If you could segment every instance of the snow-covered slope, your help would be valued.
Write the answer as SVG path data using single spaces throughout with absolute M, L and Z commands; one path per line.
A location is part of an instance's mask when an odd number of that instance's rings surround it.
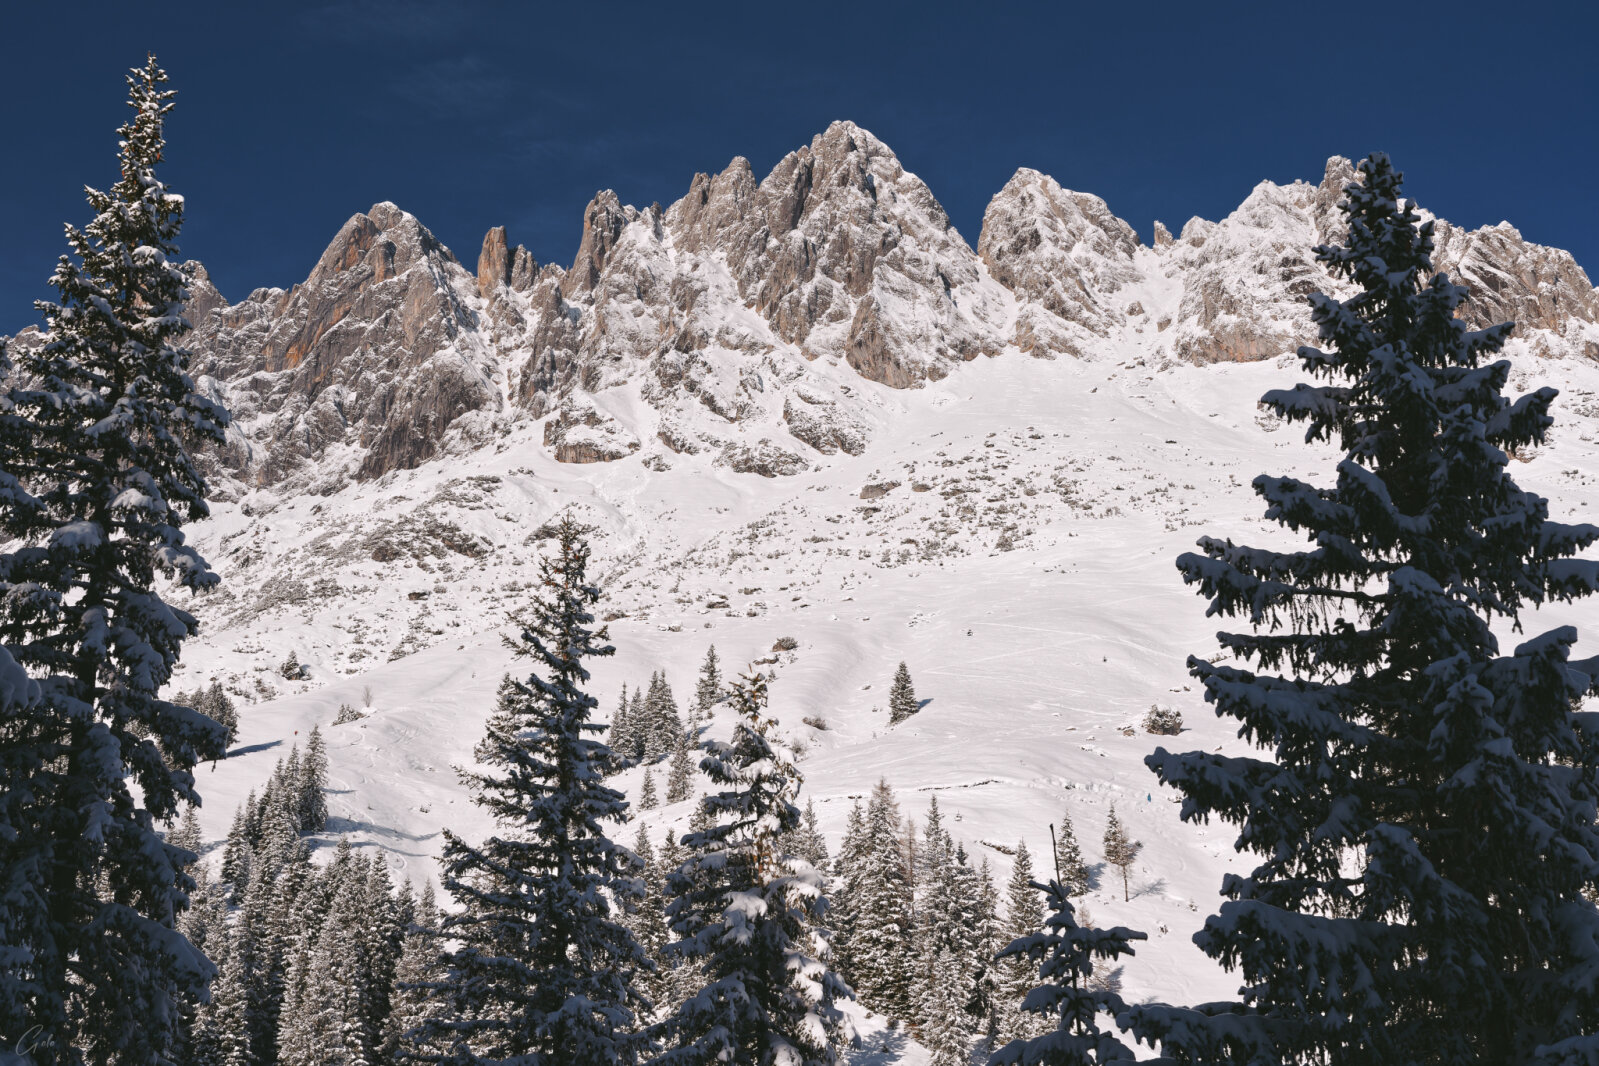
M 955 834 L 1001 873 L 1018 838 L 1041 852 L 1049 823 L 1068 807 L 1091 854 L 1112 801 L 1144 846 L 1126 904 L 1107 879 L 1088 904 L 1096 917 L 1149 930 L 1152 939 L 1126 973 L 1129 992 L 1195 1002 L 1225 995 L 1229 983 L 1188 943 L 1233 858 L 1225 828 L 1184 826 L 1141 762 L 1157 739 L 1130 727 L 1157 701 L 1181 709 L 1190 728 L 1177 742 L 1214 749 L 1237 743 L 1187 687 L 1184 655 L 1215 652 L 1202 604 L 1181 586 L 1171 561 L 1200 531 L 1269 540 L 1246 484 L 1257 472 L 1314 473 L 1318 457 L 1256 411 L 1256 396 L 1295 377 L 1286 361 L 1177 367 L 1158 374 L 1109 362 L 1003 358 L 913 393 L 866 385 L 890 414 L 895 433 L 827 470 L 775 481 L 733 473 L 705 456 L 679 457 L 670 471 L 650 471 L 638 457 L 587 466 L 555 463 L 531 425 L 467 459 L 442 459 L 322 498 L 261 493 L 222 507 L 196 538 L 228 583 L 200 605 L 206 633 L 187 648 L 180 686 L 216 676 L 246 700 L 240 752 L 204 776 L 206 832 L 220 839 L 234 806 L 314 723 L 329 734 L 335 791 L 329 833 L 388 850 L 408 876 L 428 878 L 442 825 L 477 834 L 487 827 L 459 791 L 450 767 L 466 763 L 508 659 L 499 638 L 526 597 L 547 520 L 568 507 L 592 524 L 617 657 L 599 668 L 594 684 L 605 705 L 660 667 L 685 696 L 708 643 L 731 665 L 775 658 L 774 707 L 786 733 L 803 747 L 807 789 L 835 846 L 851 799 L 885 776 L 914 816 L 935 793 Z M 1551 496 L 1557 515 L 1582 515 L 1599 503 L 1594 432 L 1599 375 L 1589 364 L 1524 357 L 1522 374 L 1566 388 L 1555 444 L 1515 472 Z M 928 704 L 911 722 L 888 728 L 885 688 L 903 658 Z M 310 681 L 285 682 L 274 669 L 291 649 L 311 670 Z M 370 716 L 357 724 L 330 727 L 339 704 L 362 705 L 369 689 Z M 643 816 L 653 828 L 687 821 L 682 804 Z M 618 390 L 609 397 L 620 418 L 636 417 L 643 402 Z M 1599 612 L 1585 607 L 1559 613 L 1599 635 Z M 772 653 L 780 636 L 798 639 L 794 653 Z
M 1127 993 L 1193 1003 L 1230 995 L 1233 984 L 1188 942 L 1238 858 L 1224 826 L 1185 826 L 1141 762 L 1158 740 L 1135 727 L 1154 702 L 1180 709 L 1189 727 L 1175 744 L 1227 749 L 1239 743 L 1190 690 L 1183 659 L 1216 652 L 1202 603 L 1180 584 L 1172 559 L 1202 533 L 1277 543 L 1247 485 L 1259 472 L 1325 477 L 1329 460 L 1255 406 L 1264 391 L 1299 379 L 1290 348 L 1308 338 L 1302 293 L 1327 284 L 1307 247 L 1337 234 L 1331 206 L 1348 165 L 1335 159 L 1321 184 L 1260 185 L 1233 215 L 1145 245 L 1099 201 L 1024 170 L 996 198 L 973 252 L 920 183 L 864 130 L 838 123 L 757 183 L 741 159 L 669 208 L 638 211 L 597 196 L 574 268 L 540 267 L 495 230 L 472 276 L 411 217 L 386 204 L 350 222 L 306 284 L 214 310 L 195 340 L 215 388 L 242 414 L 232 450 L 216 459 L 225 499 L 193 536 L 225 583 L 197 605 L 205 632 L 187 646 L 177 688 L 219 678 L 245 703 L 240 748 L 201 778 L 206 834 L 219 841 L 237 804 L 314 724 L 328 734 L 334 785 L 328 834 L 386 851 L 404 875 L 431 878 L 441 826 L 476 835 L 488 827 L 457 785 L 509 660 L 501 638 L 526 600 L 550 518 L 570 509 L 591 525 L 616 657 L 595 670 L 602 705 L 661 668 L 683 699 L 711 642 L 726 663 L 774 671 L 773 709 L 796 746 L 825 832 L 836 847 L 851 800 L 885 777 L 915 819 L 936 794 L 948 828 L 1002 878 L 1017 839 L 1044 854 L 1050 825 L 1068 808 L 1094 858 L 1111 803 L 1143 845 L 1127 903 L 1107 874 L 1087 904 L 1095 919 L 1149 932 L 1125 976 Z M 1446 228 L 1442 253 L 1473 284 L 1478 315 L 1529 312 L 1533 325 L 1511 343 L 1515 387 L 1561 387 L 1554 442 L 1513 471 L 1566 518 L 1599 505 L 1599 301 L 1570 257 L 1499 228 L 1470 234 Z M 886 689 L 898 661 L 906 660 L 926 708 L 890 729 Z M 1576 605 L 1528 624 L 1571 621 L 1599 641 L 1599 607 Z M 882 1032 L 860 1062 L 918 1061 Z M 642 815 L 655 838 L 689 816 L 682 803 Z M 286 681 L 276 667 L 292 650 L 310 679 Z M 358 723 L 331 726 L 341 703 L 369 711 Z

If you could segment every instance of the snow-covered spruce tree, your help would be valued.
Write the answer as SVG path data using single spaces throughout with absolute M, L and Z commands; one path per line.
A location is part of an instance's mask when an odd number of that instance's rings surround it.
M 918 912 L 920 916 L 914 953 L 921 963 L 915 995 L 915 1016 L 923 1042 L 933 1054 L 935 1066 L 963 1066 L 970 1058 L 973 1041 L 986 1022 L 977 983 L 987 961 L 980 958 L 983 925 L 978 877 L 964 853 L 941 827 L 935 806 L 929 813 L 922 852 L 926 857 Z
M 782 839 L 801 822 L 794 800 L 801 780 L 798 770 L 767 739 L 773 721 L 763 715 L 767 697 L 764 677 L 752 673 L 735 682 L 730 700 L 738 715 L 730 742 L 708 742 L 701 769 L 722 789 L 701 800 L 711 825 L 684 838 L 689 857 L 667 879 L 672 898 L 666 912 L 676 938 L 668 952 L 701 962 L 704 984 L 661 1023 L 656 1032 L 668 1050 L 652 1060 L 653 1066 L 708 1066 L 713 1063 L 737 1063 L 749 1066 L 829 1066 L 837 1061 L 836 1052 L 847 1025 L 835 1003 L 851 993 L 827 964 L 827 937 L 818 927 L 826 906 L 821 875 L 808 863 L 782 851 Z
M 694 707 L 695 713 L 694 718 L 696 722 L 703 722 L 709 718 L 715 705 L 722 697 L 722 680 L 715 646 L 711 645 L 708 649 L 696 686 Z
M 1140 845 L 1129 838 L 1112 804 L 1110 810 L 1105 833 L 1103 839 L 1104 854 L 1107 863 L 1121 869 L 1124 883 L 1124 903 L 1130 899 L 1129 870 L 1141 850 Z
M 283 1066 L 374 1066 L 378 1034 L 373 1028 L 367 1000 L 374 987 L 373 958 L 362 932 L 367 923 L 362 912 L 369 899 L 366 889 L 367 873 L 362 862 L 342 884 L 327 916 L 297 963 L 297 992 L 284 1007 L 279 1041 Z
M 872 1010 L 906 1020 L 912 1013 L 912 963 L 909 956 L 912 941 L 913 879 L 903 859 L 900 841 L 901 820 L 898 805 L 891 787 L 883 780 L 875 787 L 867 803 L 862 838 L 853 876 L 848 878 L 850 930 L 848 951 L 853 969 L 852 983 L 860 999 Z
M 847 818 L 846 829 L 832 869 L 834 889 L 832 903 L 827 920 L 833 939 L 833 963 L 838 973 L 852 988 L 859 989 L 853 951 L 858 927 L 855 904 L 864 868 L 865 814 L 860 802 L 856 799 Z
M 802 814 L 801 823 L 786 837 L 784 848 L 797 857 L 808 862 L 819 871 L 825 873 L 830 862 L 825 840 L 820 832 L 813 801 L 809 800 Z
M 666 1017 L 676 1010 L 677 1006 L 698 992 L 703 985 L 703 959 L 683 957 L 680 953 L 668 953 L 667 948 L 671 940 L 668 934 L 654 958 L 663 990 L 661 998 L 654 1006 L 656 1017 Z M 668 829 L 658 859 L 657 881 L 646 886 L 646 892 L 654 892 L 665 924 L 665 908 L 669 900 L 668 875 L 679 869 L 689 853 L 677 839 L 673 830 Z M 712 824 L 705 819 L 702 808 L 697 806 L 691 818 L 691 832 L 706 832 Z
M 1089 889 L 1089 870 L 1081 855 L 1081 851 L 1076 839 L 1074 826 L 1069 810 L 1062 812 L 1061 822 L 1055 827 L 1054 844 L 1057 877 L 1072 895 L 1085 895 Z
M 1507 473 L 1507 452 L 1545 441 L 1553 389 L 1506 399 L 1508 361 L 1488 361 L 1510 336 L 1510 323 L 1472 332 L 1454 315 L 1467 293 L 1432 270 L 1434 223 L 1421 221 L 1387 156 L 1373 154 L 1346 190 L 1347 244 L 1317 249 L 1320 262 L 1358 288 L 1350 298 L 1310 297 L 1323 348 L 1300 348 L 1304 369 L 1329 383 L 1269 392 L 1262 402 L 1286 419 L 1308 423 L 1307 439 L 1335 441 L 1343 452 L 1332 488 L 1266 475 L 1253 482 L 1272 520 L 1309 538 L 1308 550 L 1280 553 L 1208 538 L 1177 564 L 1219 615 L 1245 618 L 1254 632 L 1220 634 L 1225 652 L 1258 668 L 1188 660 L 1219 715 L 1238 719 L 1240 735 L 1265 750 L 1256 757 L 1158 751 L 1146 761 L 1162 780 L 1184 792 L 1184 819 L 1220 818 L 1241 827 L 1238 845 L 1265 858 L 1249 875 L 1224 879 L 1226 901 L 1194 939 L 1207 953 L 1242 975 L 1241 1002 L 1184 1011 L 1141 1006 L 1129 1014 L 1140 1035 L 1180 1062 L 1366 1063 L 1595 1062 L 1599 1045 L 1599 985 L 1593 979 L 1599 912 L 1583 895 L 1599 878 L 1594 721 L 1571 708 L 1592 685 L 1595 667 L 1567 662 L 1576 631 L 1556 628 L 1502 655 L 1490 622 L 1516 623 L 1523 607 L 1586 595 L 1599 586 L 1599 565 L 1570 557 L 1599 538 L 1599 529 L 1549 521 L 1546 500 L 1518 488 Z
M 1038 1035 L 1048 1024 L 1035 1013 L 1023 1012 L 1022 1003 L 1035 984 L 1038 967 L 1020 955 L 1012 955 L 997 960 L 997 985 L 996 996 L 999 1001 L 999 1035 L 1002 1042 Z M 1019 843 L 1007 888 L 1007 911 L 1005 929 L 1009 936 L 1007 944 L 1028 937 L 1042 928 L 1044 919 L 1043 897 L 1034 885 L 1031 855 L 1024 843 Z
M 633 848 L 634 854 L 638 859 L 643 891 L 634 901 L 628 912 L 628 923 L 641 947 L 657 965 L 653 973 L 641 974 L 636 979 L 651 1002 L 658 1008 L 669 1005 L 671 966 L 664 960 L 662 952 L 669 940 L 665 914 L 665 892 L 666 870 L 651 844 L 645 827 L 640 824 Z
M 313 726 L 307 742 L 306 750 L 301 762 L 295 788 L 299 825 L 303 832 L 319 832 L 326 827 L 328 815 L 325 792 L 327 785 L 328 764 L 325 743 L 318 726 Z
M 520 1066 L 608 1066 L 632 1060 L 630 1028 L 641 998 L 631 984 L 633 972 L 650 964 L 634 937 L 612 910 L 611 898 L 633 898 L 639 891 L 632 853 L 608 839 L 602 823 L 626 820 L 626 800 L 602 780 L 613 759 L 608 747 L 589 736 L 604 729 L 591 721 L 597 701 L 583 689 L 591 678 L 585 660 L 614 654 L 603 628 L 594 631 L 591 610 L 601 592 L 586 579 L 590 551 L 577 524 L 565 517 L 556 528 L 556 552 L 541 563 L 540 589 L 514 649 L 535 663 L 526 681 L 507 680 L 476 754 L 486 771 L 461 773 L 476 802 L 493 814 L 500 832 L 475 846 L 446 830 L 443 854 L 444 886 L 463 906 L 442 921 L 442 935 L 460 945 L 448 954 L 441 990 L 455 1017 L 426 1026 L 423 1041 L 444 1046 L 447 1060 L 461 1065 L 516 1060 Z
M 1013 1040 L 990 1057 L 989 1066 L 1093 1066 L 1100 1063 L 1136 1060 L 1133 1051 L 1114 1035 L 1099 1029 L 1099 1014 L 1116 1017 L 1127 1009 L 1119 995 L 1092 982 L 1096 960 L 1111 961 L 1134 953 L 1128 941 L 1147 939 L 1145 934 L 1124 928 L 1096 929 L 1078 925 L 1068 889 L 1057 881 L 1034 883 L 1033 888 L 1044 893 L 1052 911 L 1041 930 L 1015 940 L 1001 954 L 1001 960 L 1017 959 L 1036 965 L 1043 982 L 1027 994 L 1022 1009 L 1038 1017 L 1043 1032 Z
M 992 1050 L 999 1032 L 999 976 L 996 958 L 998 951 L 1011 939 L 1005 932 L 999 909 L 999 890 L 986 857 L 977 868 L 977 913 L 973 933 L 974 966 L 976 991 L 969 1009 L 977 1018 L 985 1048 Z
M 240 721 L 235 703 L 223 688 L 220 681 L 214 681 L 209 689 L 205 692 L 204 705 L 200 708 L 203 713 L 224 725 L 228 730 L 227 744 L 231 746 L 236 739 Z
M 666 803 L 678 803 L 691 798 L 695 767 L 689 735 L 686 731 L 678 734 L 675 740 L 669 768 L 666 796 Z
M 441 977 L 439 934 L 440 919 L 433 888 L 430 881 L 424 887 L 409 916 L 395 969 L 388 1016 L 385 1020 L 383 1041 L 384 1061 L 396 1064 L 414 1056 L 423 1057 L 440 1049 L 426 1045 L 422 1033 L 430 1021 L 439 1020 L 442 1001 L 429 993 Z
M 639 810 L 652 810 L 658 806 L 657 788 L 654 781 L 652 768 L 646 767 L 640 791 Z
M 906 662 L 901 662 L 897 667 L 892 683 L 888 702 L 890 715 L 890 724 L 897 724 L 918 712 L 920 705 L 916 697 Z
M 195 593 L 211 587 L 217 578 L 184 539 L 182 526 L 207 515 L 205 482 L 187 454 L 185 440 L 221 440 L 228 414 L 196 393 L 178 338 L 189 328 L 181 313 L 188 280 L 176 257 L 183 202 L 154 175 L 163 153 L 163 123 L 174 102 L 154 58 L 128 78 L 131 119 L 120 128 L 119 179 L 108 191 L 86 190 L 95 217 L 85 228 L 67 227 L 68 248 L 52 279 L 59 302 L 38 304 L 45 321 L 45 343 L 23 354 L 3 406 L 6 476 L 0 480 L 0 538 L 11 545 L 0 557 L 0 643 L 39 682 L 40 698 L 6 718 L 1 736 L 7 821 L 0 829 L 0 924 L 11 964 L 0 970 L 0 1008 L 22 1015 L 0 1017 L 0 1033 L 38 1027 L 34 1056 L 43 1064 L 114 1058 L 123 1066 L 162 1061 L 177 1031 L 179 998 L 199 995 L 214 969 L 172 929 L 194 885 L 182 869 L 189 856 L 162 841 L 156 826 L 197 798 L 191 767 L 222 752 L 226 729 L 195 710 L 158 698 L 197 620 L 155 592 L 158 574 Z
M 645 703 L 647 724 L 644 740 L 644 757 L 646 761 L 654 762 L 664 758 L 672 752 L 677 737 L 684 733 L 684 728 L 673 693 L 663 671 L 652 676 Z
M 608 743 L 619 767 L 624 767 L 634 762 L 639 746 L 636 740 L 637 732 L 629 700 L 627 685 L 623 683 L 618 708 L 613 717 L 610 729 Z

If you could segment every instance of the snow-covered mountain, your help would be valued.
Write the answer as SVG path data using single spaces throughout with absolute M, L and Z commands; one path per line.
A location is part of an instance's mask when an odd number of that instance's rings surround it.
M 1150 364 L 1263 360 L 1292 350 L 1310 335 L 1305 293 L 1335 286 L 1314 261 L 1312 246 L 1337 237 L 1339 189 L 1354 177 L 1348 160 L 1332 158 L 1320 184 L 1258 185 L 1235 212 L 1219 222 L 1191 219 L 1175 239 L 1158 223 L 1151 248 L 1098 197 L 1068 190 L 1036 171 L 1021 169 L 991 202 L 974 252 L 929 190 L 865 129 L 838 121 L 757 181 L 742 157 L 715 176 L 695 175 L 685 196 L 668 208 L 623 206 L 612 192 L 598 193 L 586 210 L 572 267 L 538 264 L 499 227 L 488 232 L 473 275 L 414 217 L 384 202 L 344 224 L 305 281 L 288 290 L 260 290 L 231 306 L 202 278 L 193 308 L 200 365 L 239 418 L 224 463 L 239 484 L 325 491 L 483 446 L 519 420 L 546 419 L 545 443 L 562 461 L 584 463 L 629 457 L 660 468 L 675 454 L 706 454 L 733 471 L 790 476 L 840 452 L 857 456 L 886 426 L 858 383 L 863 379 L 903 390 L 939 380 L 978 356 L 1089 357 L 1125 342 Z M 1442 224 L 1439 264 L 1471 286 L 1475 321 L 1516 319 L 1528 344 L 1551 355 L 1599 357 L 1599 295 L 1569 253 L 1526 243 L 1508 224 L 1468 232 Z M 612 408 L 606 393 L 634 385 L 648 408 L 637 421 Z
M 1259 184 L 1228 218 L 1157 229 L 1150 247 L 1101 200 L 1024 168 L 992 200 L 974 250 L 925 186 L 866 130 L 838 122 L 757 181 L 745 159 L 693 180 L 678 203 L 638 210 L 603 192 L 588 206 L 572 267 L 538 264 L 500 228 L 487 234 L 474 273 L 398 206 L 383 203 L 345 223 L 304 283 L 228 303 L 201 277 L 191 307 L 198 367 L 237 417 L 226 451 L 210 457 L 222 501 L 193 537 L 225 582 L 197 605 L 205 631 L 186 647 L 179 689 L 216 677 L 245 702 L 240 750 L 202 778 L 205 831 L 219 840 L 235 805 L 314 723 L 331 738 L 333 835 L 386 850 L 411 877 L 430 877 L 442 825 L 471 834 L 488 828 L 449 770 L 467 762 L 509 658 L 499 638 L 524 603 L 551 516 L 570 509 L 591 525 L 616 657 L 595 672 L 602 703 L 661 668 L 682 697 L 709 643 L 727 662 L 773 671 L 772 703 L 834 845 L 853 798 L 886 777 L 913 818 L 936 794 L 951 832 L 1003 876 L 1018 838 L 1043 855 L 1049 824 L 1069 808 L 1092 858 L 1112 802 L 1143 846 L 1129 903 L 1105 879 L 1088 903 L 1096 919 L 1151 933 L 1126 973 L 1127 993 L 1196 1003 L 1230 995 L 1233 983 L 1189 944 L 1234 857 L 1224 827 L 1185 826 L 1140 760 L 1159 742 L 1136 726 L 1153 702 L 1178 708 L 1190 728 L 1176 743 L 1216 749 L 1239 743 L 1188 688 L 1186 654 L 1214 655 L 1213 626 L 1171 565 L 1201 532 L 1272 543 L 1247 482 L 1262 471 L 1324 479 L 1329 458 L 1255 407 L 1262 391 L 1298 380 L 1293 347 L 1313 339 L 1303 295 L 1336 286 L 1313 261 L 1312 245 L 1338 237 L 1337 192 L 1354 171 L 1335 157 L 1319 183 Z M 1513 384 L 1561 387 L 1554 441 L 1514 470 L 1564 518 L 1599 507 L 1599 294 L 1568 253 L 1527 243 L 1507 224 L 1470 232 L 1440 223 L 1439 263 L 1471 288 L 1474 322 L 1517 318 Z M 885 691 L 904 659 L 927 706 L 890 729 Z M 1570 621 L 1599 639 L 1599 608 L 1577 604 L 1528 622 Z M 653 834 L 687 822 L 687 803 L 644 813 Z M 276 667 L 292 650 L 311 676 L 287 681 Z M 331 727 L 340 703 L 368 709 L 365 719 Z

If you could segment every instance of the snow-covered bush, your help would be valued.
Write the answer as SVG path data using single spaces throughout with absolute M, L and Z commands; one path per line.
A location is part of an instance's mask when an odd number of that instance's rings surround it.
M 296 653 L 291 650 L 286 658 L 280 666 L 280 674 L 287 680 L 303 680 L 309 676 L 309 670 L 298 661 Z
M 1176 709 L 1153 704 L 1142 724 L 1146 732 L 1159 735 L 1176 735 L 1182 732 L 1183 722 L 1181 714 Z

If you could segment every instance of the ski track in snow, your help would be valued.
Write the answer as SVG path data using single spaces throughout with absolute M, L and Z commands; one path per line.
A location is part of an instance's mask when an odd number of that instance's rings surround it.
M 203 829 L 215 853 L 238 804 L 315 724 L 323 728 L 330 762 L 329 829 L 315 839 L 323 852 L 340 838 L 386 852 L 398 878 L 433 879 L 442 826 L 475 838 L 491 827 L 460 789 L 452 767 L 468 765 L 502 674 L 520 668 L 501 640 L 537 569 L 539 525 L 571 502 L 597 528 L 593 574 L 604 583 L 615 658 L 594 663 L 591 687 L 608 719 L 622 684 L 638 685 L 662 667 L 685 710 L 707 645 L 715 642 L 725 671 L 775 655 L 772 709 L 784 734 L 805 746 L 800 765 L 830 847 L 836 851 L 851 802 L 885 777 L 918 824 L 936 793 L 949 831 L 1004 884 L 1010 860 L 983 840 L 1047 855 L 1049 826 L 1069 807 L 1085 857 L 1095 862 L 1111 803 L 1142 846 L 1125 903 L 1115 871 L 1102 869 L 1085 903 L 1095 923 L 1144 929 L 1150 938 L 1125 965 L 1125 997 L 1191 1004 L 1231 997 L 1238 985 L 1189 942 L 1216 903 L 1223 872 L 1246 867 L 1227 825 L 1183 825 L 1175 792 L 1160 789 L 1141 760 L 1157 746 L 1244 751 L 1232 728 L 1212 716 L 1184 668 L 1187 655 L 1215 656 L 1214 631 L 1241 623 L 1209 619 L 1172 564 L 1202 534 L 1261 544 L 1293 544 L 1291 535 L 1263 523 L 1248 481 L 1263 472 L 1331 482 L 1331 453 L 1259 414 L 1259 395 L 1303 379 L 1294 360 L 1153 370 L 1116 359 L 1035 361 L 1011 352 L 964 366 L 942 382 L 904 393 L 858 382 L 893 417 L 861 457 L 829 456 L 809 473 L 771 480 L 712 467 L 709 456 L 675 456 L 670 471 L 647 472 L 638 458 L 577 467 L 554 463 L 527 422 L 493 446 L 319 498 L 252 497 L 217 507 L 191 538 L 224 578 L 224 593 L 198 601 L 204 632 L 187 646 L 175 688 L 216 677 L 240 694 L 241 733 L 235 755 L 198 771 Z M 1599 367 L 1521 356 L 1511 380 L 1517 392 L 1546 383 L 1562 388 L 1552 444 L 1511 472 L 1549 498 L 1554 519 L 1590 516 L 1599 500 L 1594 436 Z M 374 562 L 367 536 L 403 543 L 405 520 L 443 519 L 478 541 L 479 558 L 449 550 Z M 854 1066 L 923 1063 L 925 1052 L 854 1007 L 864 1038 Z M 1580 627 L 1579 657 L 1599 643 L 1599 605 L 1555 606 L 1525 620 L 1527 635 L 1566 622 Z M 905 724 L 887 726 L 888 683 L 903 658 L 926 706 Z M 1178 738 L 1124 734 L 1156 702 L 1180 709 L 1188 729 Z M 688 824 L 689 802 L 642 813 L 653 841 Z M 648 408 L 611 389 L 608 406 L 646 438 Z M 291 648 L 312 671 L 311 681 L 285 682 L 275 668 Z M 342 702 L 361 707 L 367 686 L 373 699 L 365 720 L 330 726 Z M 901 485 L 876 500 L 860 500 L 861 486 L 891 480 Z M 636 801 L 642 768 L 616 780 Z M 995 550 L 1003 526 L 1014 523 L 1014 551 Z M 800 642 L 792 654 L 770 650 L 786 634 Z M 825 731 L 801 723 L 803 715 L 825 717 Z

